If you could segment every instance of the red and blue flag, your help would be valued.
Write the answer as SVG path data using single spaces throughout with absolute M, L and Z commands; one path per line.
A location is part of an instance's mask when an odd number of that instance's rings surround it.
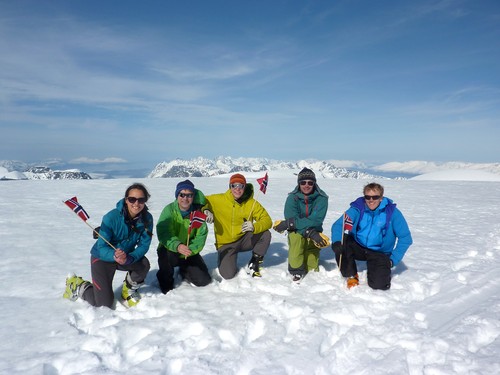
M 345 234 L 351 233 L 349 232 L 352 231 L 353 225 L 353 220 L 346 214 L 348 213 L 344 213 L 344 219 L 343 230 Z
M 190 214 L 190 225 L 187 233 L 191 233 L 192 228 L 193 229 L 200 228 L 206 220 L 206 215 L 200 211 L 192 211 Z
M 64 203 L 78 215 L 82 220 L 86 222 L 90 217 L 87 213 L 79 203 L 76 196 L 65 201 Z
M 261 178 L 257 179 L 258 184 L 259 182 L 260 187 L 260 191 L 265 194 L 267 189 L 268 183 L 268 176 L 267 172 L 263 178 Z

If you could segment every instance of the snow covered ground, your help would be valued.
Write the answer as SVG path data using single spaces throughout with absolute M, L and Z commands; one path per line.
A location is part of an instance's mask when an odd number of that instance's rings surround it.
M 300 285 L 292 285 L 287 272 L 287 237 L 274 232 L 262 279 L 251 279 L 243 270 L 234 280 L 222 281 L 215 270 L 216 258 L 212 226 L 203 255 L 214 277 L 213 283 L 205 288 L 195 288 L 183 283 L 165 297 L 156 286 L 156 237 L 148 254 L 152 268 L 142 292 L 143 300 L 137 308 L 127 310 L 118 304 L 115 310 L 92 307 L 81 301 L 71 302 L 62 298 L 66 274 L 73 271 L 86 278 L 90 276 L 89 251 L 93 243 L 90 229 L 61 202 L 75 195 L 92 218 L 88 222 L 99 226 L 101 217 L 112 208 L 133 179 L 81 181 L 9 181 L 0 183 L 1 319 L 0 374 L 7 374 L 239 374 L 318 374 L 500 374 L 500 356 L 500 182 L 423 180 L 383 181 L 387 196 L 393 199 L 405 215 L 412 231 L 414 244 L 395 271 L 391 290 L 384 292 L 370 290 L 366 284 L 366 268 L 360 263 L 361 286 L 348 291 L 336 267 L 331 249 L 324 249 L 321 254 L 320 273 L 308 274 Z M 320 180 L 319 185 L 331 196 L 325 225 L 327 234 L 332 223 L 361 192 L 364 180 Z M 268 193 L 256 196 L 275 220 L 281 218 L 286 194 L 295 185 L 295 178 L 271 174 Z M 156 220 L 164 206 L 173 200 L 174 188 L 179 179 L 142 179 L 153 194 L 149 206 Z M 228 178 L 193 178 L 195 185 L 207 194 L 225 191 Z M 124 276 L 120 271 L 115 278 L 117 295 Z M 239 264 L 243 267 L 250 257 L 249 253 L 240 256 Z M 256 175 L 247 175 L 255 184 Z

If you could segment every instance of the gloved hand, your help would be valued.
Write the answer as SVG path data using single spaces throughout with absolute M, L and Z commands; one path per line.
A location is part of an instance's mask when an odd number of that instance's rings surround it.
M 295 224 L 295 220 L 294 218 L 291 218 L 283 220 L 278 220 L 274 222 L 273 229 L 278 232 L 282 233 L 286 230 L 291 231 L 295 231 L 296 229 Z
M 254 231 L 254 227 L 252 222 L 250 221 L 245 221 L 242 225 L 242 231 L 243 233 L 248 232 L 252 232 Z
M 314 228 L 310 228 L 305 231 L 304 236 L 305 237 L 311 239 L 316 247 L 321 248 L 326 247 L 330 245 L 330 240 L 327 236 L 320 232 L 317 232 Z
M 210 224 L 214 222 L 214 216 L 212 212 L 207 209 L 202 212 L 206 215 L 206 220 L 205 218 L 206 223 Z

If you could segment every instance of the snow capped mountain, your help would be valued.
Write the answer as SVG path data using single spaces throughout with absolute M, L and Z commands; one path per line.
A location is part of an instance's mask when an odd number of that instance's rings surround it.
M 11 171 L 4 167 L 0 167 L 0 180 L 21 180 L 25 179 L 34 180 L 54 180 L 69 179 L 73 180 L 78 179 L 91 179 L 91 176 L 84 172 L 77 170 L 72 170 L 54 171 L 47 167 L 43 166 L 39 166 L 37 167 L 30 167 L 23 172 L 15 171 L 17 170 Z
M 376 177 L 367 173 L 340 168 L 330 162 L 314 160 L 302 160 L 295 162 L 274 160 L 265 158 L 234 158 L 221 156 L 215 159 L 207 159 L 202 157 L 198 157 L 190 160 L 177 159 L 170 161 L 165 161 L 158 164 L 148 176 L 148 178 L 185 177 L 209 177 L 240 172 L 287 171 L 291 173 L 296 173 L 305 167 L 312 169 L 319 176 L 326 178 L 339 178 L 370 179 Z
M 143 170 L 133 172 L 129 171 L 131 177 L 165 178 L 170 177 L 210 177 L 239 172 L 248 173 L 260 173 L 266 171 L 283 174 L 283 176 L 296 174 L 304 167 L 310 168 L 321 178 L 382 179 L 404 179 L 430 173 L 450 171 L 480 171 L 496 175 L 488 177 L 488 180 L 500 176 L 500 163 L 484 163 L 450 162 L 443 163 L 422 161 L 392 162 L 379 165 L 368 165 L 362 162 L 346 160 L 330 160 L 322 161 L 313 159 L 294 161 L 283 161 L 257 157 L 251 158 L 220 156 L 214 159 L 199 157 L 191 159 L 176 159 L 159 163 L 149 174 Z M 59 161 L 58 170 L 52 170 L 47 166 L 51 163 L 30 164 L 19 161 L 0 160 L 0 180 L 41 179 L 60 179 L 123 178 L 123 170 L 121 174 L 82 172 L 78 169 L 64 168 L 64 163 Z
M 90 175 L 84 172 L 74 169 L 75 170 L 53 171 L 47 167 L 32 167 L 23 173 L 28 179 L 39 180 L 49 180 L 72 179 L 91 179 Z

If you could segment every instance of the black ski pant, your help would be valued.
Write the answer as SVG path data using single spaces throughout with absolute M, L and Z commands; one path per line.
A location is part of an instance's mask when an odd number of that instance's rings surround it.
M 391 265 L 390 258 L 387 254 L 380 252 L 371 250 L 358 244 L 352 236 L 346 236 L 343 245 L 339 241 L 332 244 L 332 248 L 335 254 L 337 264 L 343 277 L 349 277 L 355 276 L 357 272 L 356 260 L 361 261 L 367 261 L 367 281 L 369 286 L 373 289 L 388 290 L 391 285 Z
M 134 284 L 140 284 L 144 282 L 150 268 L 149 260 L 145 257 L 134 263 L 127 265 L 121 265 L 115 262 L 106 262 L 91 256 L 91 266 L 92 284 L 85 288 L 82 298 L 90 304 L 94 306 L 106 306 L 111 308 L 114 301 L 113 280 L 116 270 L 124 271 L 128 271 L 130 278 Z
M 225 279 L 231 279 L 235 277 L 238 271 L 237 266 L 237 254 L 240 252 L 244 252 L 252 250 L 255 254 L 263 257 L 266 253 L 269 247 L 271 239 L 271 234 L 269 230 L 254 235 L 253 232 L 246 232 L 245 235 L 235 242 L 223 245 L 217 249 L 218 253 L 218 267 L 220 275 Z
M 208 285 L 212 280 L 207 267 L 201 255 L 199 254 L 192 255 L 186 258 L 182 255 L 178 253 L 170 251 L 160 244 L 157 250 L 159 269 L 157 273 L 157 277 L 161 291 L 165 294 L 174 288 L 174 277 L 175 267 L 179 267 L 179 272 L 182 278 L 194 285 L 200 287 Z

